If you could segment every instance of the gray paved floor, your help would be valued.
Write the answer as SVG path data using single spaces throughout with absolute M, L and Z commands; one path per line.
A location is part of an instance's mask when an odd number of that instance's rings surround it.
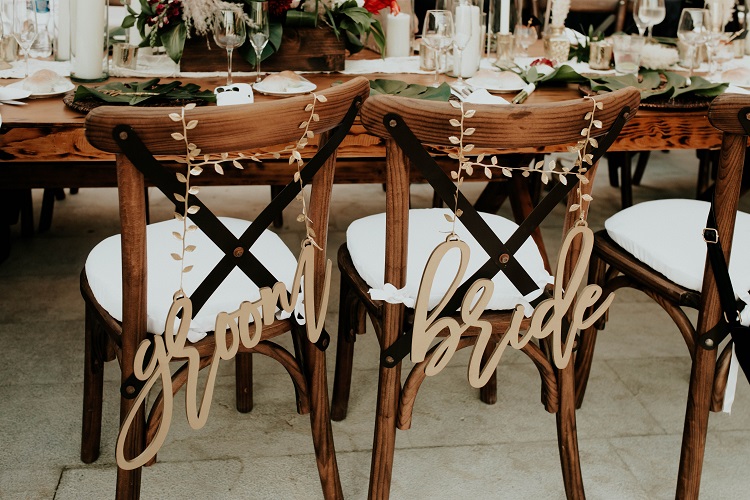
M 117 232 L 116 192 L 111 189 L 86 189 L 56 204 L 52 230 L 28 240 L 15 236 L 11 258 L 0 266 L 0 335 L 3 361 L 0 365 L 0 499 L 61 499 L 112 498 L 114 489 L 114 446 L 117 430 L 117 369 L 107 369 L 102 454 L 98 462 L 89 466 L 78 461 L 82 385 L 83 305 L 78 288 L 79 273 L 89 249 L 103 238 Z M 501 363 L 498 405 L 483 405 L 465 379 L 467 353 L 461 353 L 441 375 L 427 381 L 417 402 L 412 430 L 398 432 L 392 498 L 563 498 L 553 416 L 540 406 L 537 373 L 527 359 L 513 352 Z M 581 459 L 588 496 L 595 499 L 673 499 L 689 370 L 689 354 L 665 314 L 642 295 L 623 291 L 613 304 L 610 324 L 600 340 L 586 402 L 578 414 Z M 290 383 L 280 368 L 264 358 L 256 361 L 255 410 L 242 416 L 233 409 L 233 368 L 226 362 L 222 368 L 208 425 L 200 431 L 190 430 L 179 409 L 158 464 L 144 471 L 143 497 L 148 499 L 223 498 L 318 498 L 320 494 L 307 417 L 296 415 Z M 353 391 L 348 419 L 333 425 L 344 491 L 348 498 L 366 498 L 372 437 L 378 353 L 373 334 L 358 340 Z M 733 415 L 712 414 L 703 477 L 702 497 L 709 499 L 747 498 L 750 490 L 750 390 L 741 379 Z M 642 186 L 635 189 L 636 200 L 693 195 L 697 164 L 693 152 L 654 153 Z M 347 224 L 356 217 L 384 210 L 384 195 L 380 186 L 336 186 L 331 224 L 331 252 L 342 242 Z M 604 169 L 597 181 L 591 225 L 596 229 L 619 207 L 619 193 L 608 185 Z M 208 195 L 226 208 L 226 214 L 239 214 L 240 202 L 255 194 L 265 203 L 267 190 L 215 188 Z M 290 244 L 299 240 L 292 210 L 281 233 Z M 155 221 L 170 216 L 168 206 L 152 194 L 152 214 Z M 423 187 L 414 187 L 413 206 L 429 206 L 431 192 Z M 332 292 L 328 330 L 335 331 L 338 293 Z M 547 241 L 554 255 L 560 239 L 557 229 L 545 228 Z M 331 367 L 336 345 L 328 351 Z M 35 193 L 35 206 L 40 206 L 40 193 Z M 477 186 L 466 189 L 477 196 Z

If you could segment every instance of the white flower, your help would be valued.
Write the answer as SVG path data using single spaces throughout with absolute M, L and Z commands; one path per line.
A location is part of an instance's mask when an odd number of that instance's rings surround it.
M 679 58 L 678 52 L 675 48 L 659 44 L 649 44 L 647 49 L 642 51 L 641 60 L 641 66 L 647 69 L 666 69 L 678 62 Z
M 370 288 L 368 292 L 373 300 L 383 300 L 389 303 L 394 304 L 402 303 L 408 307 L 413 308 L 415 304 L 415 300 L 409 297 L 405 287 L 401 289 L 396 289 L 395 286 L 389 283 L 385 283 L 383 289 Z
M 569 12 L 570 8 L 570 0 L 553 0 L 551 8 L 551 16 L 550 25 L 562 27 Z

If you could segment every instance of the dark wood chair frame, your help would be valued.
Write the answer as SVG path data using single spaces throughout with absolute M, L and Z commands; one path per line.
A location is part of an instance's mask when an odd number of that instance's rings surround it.
M 345 244 L 339 249 L 339 266 L 341 270 L 340 311 L 332 412 L 332 419 L 341 421 L 346 415 L 350 389 L 354 341 L 358 333 L 364 333 L 366 314 L 370 317 L 381 347 L 381 360 L 369 496 L 373 498 L 387 498 L 390 490 L 396 428 L 407 429 L 411 424 L 411 414 L 418 390 L 425 377 L 424 369 L 434 351 L 429 352 L 426 360 L 415 365 L 405 382 L 401 384 L 401 360 L 408 352 L 409 311 L 403 305 L 373 301 L 368 294 L 369 287 L 356 272 Z M 446 103 L 437 103 L 377 95 L 366 102 L 361 112 L 362 122 L 370 133 L 386 140 L 387 187 L 386 202 L 386 260 L 385 281 L 400 289 L 405 281 L 410 167 L 418 167 L 450 207 L 455 187 L 443 172 L 432 171 L 437 180 L 432 179 L 423 165 L 429 161 L 416 161 L 417 154 L 427 154 L 421 147 L 416 152 L 408 149 L 393 130 L 405 129 L 416 138 L 416 144 L 446 144 L 449 136 L 456 132 L 448 121 L 459 113 Z M 478 105 L 471 126 L 477 129 L 470 141 L 480 148 L 504 149 L 532 145 L 541 147 L 554 144 L 575 143 L 580 137 L 581 127 L 569 118 L 590 111 L 591 101 L 575 100 L 552 105 L 504 107 Z M 560 455 L 567 498 L 584 498 L 584 493 L 579 462 L 575 421 L 573 364 L 559 370 L 552 364 L 548 347 L 544 343 L 527 345 L 524 351 L 536 365 L 542 380 L 542 401 L 548 412 L 556 413 Z M 602 97 L 605 108 L 596 115 L 603 123 L 602 133 L 611 130 L 618 131 L 601 139 L 595 158 L 600 157 L 627 120 L 634 116 L 640 100 L 639 93 L 634 89 L 626 89 Z M 506 242 L 497 241 L 490 245 L 495 249 L 507 244 L 510 263 L 515 262 L 512 255 L 551 209 L 548 205 L 566 198 L 548 195 L 522 226 L 523 230 Z M 482 316 L 493 323 L 493 336 L 499 340 L 509 327 L 510 311 L 489 311 Z M 463 211 L 462 220 L 468 228 L 467 213 L 477 214 L 460 194 L 459 206 Z M 459 349 L 475 344 L 477 334 L 470 329 L 459 343 Z M 495 399 L 496 381 L 494 376 L 481 392 Z M 508 273 L 504 266 L 488 261 L 489 278 L 499 271 Z M 565 224 L 566 229 L 574 223 L 573 215 L 568 214 Z M 559 185 L 552 192 L 559 196 L 566 187 Z M 593 176 L 596 169 L 592 167 L 587 174 Z M 478 238 L 484 247 L 487 240 Z M 479 276 L 468 279 L 469 285 Z M 492 342 L 485 357 L 491 354 Z
M 123 277 L 123 321 L 117 322 L 98 304 L 89 287 L 84 270 L 81 277 L 81 288 L 86 306 L 84 392 L 81 459 L 89 464 L 98 458 L 101 434 L 103 379 L 103 363 L 117 358 L 122 380 L 120 407 L 121 422 L 135 405 L 131 395 L 138 392 L 138 383 L 133 374 L 134 355 L 140 342 L 150 334 L 146 334 L 146 206 L 143 194 L 147 178 L 140 168 L 162 179 L 155 182 L 175 204 L 177 212 L 185 207 L 174 198 L 174 189 L 164 179 L 174 182 L 174 174 L 160 166 L 152 155 L 185 155 L 184 145 L 170 137 L 176 125 L 167 115 L 176 109 L 102 107 L 91 112 L 86 119 L 86 137 L 96 148 L 116 154 L 120 207 Z M 248 412 L 252 409 L 252 353 L 264 354 L 280 362 L 288 372 L 294 384 L 298 413 L 310 413 L 312 434 L 323 495 L 326 499 L 343 498 L 330 423 L 325 354 L 329 336 L 323 334 L 316 345 L 307 341 L 305 329 L 291 319 L 275 321 L 264 328 L 261 342 L 251 350 L 241 346 L 236 358 L 237 411 Z M 301 133 L 298 124 L 310 119 L 305 107 L 313 98 L 308 95 L 280 101 L 222 108 L 200 107 L 187 112 L 190 120 L 198 120 L 199 125 L 191 131 L 190 139 L 206 154 L 253 150 L 278 144 L 297 142 Z M 308 162 L 302 172 L 303 183 L 312 183 L 309 212 L 315 214 L 312 227 L 322 248 L 326 246 L 329 205 L 338 143 L 344 138 L 369 90 L 369 82 L 363 78 L 356 78 L 342 85 L 319 92 L 328 99 L 315 105 L 320 119 L 310 125 L 319 140 L 318 154 Z M 247 271 L 255 259 L 250 251 L 240 252 L 232 262 L 233 248 L 224 248 L 229 244 L 240 243 L 245 250 L 299 192 L 299 182 L 291 182 L 271 203 L 274 208 L 265 210 L 242 237 L 216 240 L 213 236 L 227 231 L 206 208 L 200 225 L 227 255 L 223 262 L 262 277 L 264 269 Z M 154 437 L 161 421 L 161 396 L 153 403 L 148 419 L 142 406 L 126 439 L 125 457 L 137 456 Z M 116 493 L 117 499 L 134 499 L 140 496 L 141 468 L 126 471 L 118 467 Z M 324 250 L 315 254 L 316 306 L 320 305 L 326 257 Z M 192 345 L 201 354 L 201 368 L 209 363 L 215 347 L 213 334 Z M 292 332 L 294 355 L 270 340 L 288 331 Z M 187 373 L 184 366 L 174 373 L 172 390 L 176 393 L 186 381 Z M 258 116 L 276 116 L 274 127 L 268 127 Z M 309 167 L 315 163 L 319 169 L 312 180 Z M 191 204 L 201 204 L 197 197 L 190 195 Z M 243 124 L 227 129 L 226 123 Z M 217 285 L 224 279 L 220 268 Z
M 641 290 L 665 310 L 676 325 L 687 347 L 692 363 L 678 478 L 676 497 L 682 499 L 698 499 L 699 493 L 709 411 L 721 411 L 731 357 L 731 342 L 718 353 L 719 343 L 706 334 L 720 321 L 723 313 L 715 280 L 707 261 L 701 293 L 681 287 L 636 259 L 616 243 L 602 230 L 597 233 L 590 267 L 589 282 L 601 284 L 606 293 L 625 287 Z M 750 125 L 750 100 L 747 96 L 727 94 L 720 96 L 713 101 L 707 115 L 712 125 L 723 132 L 719 168 L 714 192 L 719 236 L 727 262 L 730 253 Z M 605 321 L 601 321 L 581 334 L 576 363 L 577 407 L 581 406 L 590 374 L 597 334 L 605 325 Z M 697 325 L 692 324 L 682 308 L 698 309 Z

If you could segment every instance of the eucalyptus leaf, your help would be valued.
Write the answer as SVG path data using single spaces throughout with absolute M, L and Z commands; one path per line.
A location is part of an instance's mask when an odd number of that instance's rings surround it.
M 183 53 L 187 31 L 186 25 L 183 23 L 178 23 L 175 27 L 168 31 L 161 33 L 159 37 L 162 44 L 166 50 L 168 55 L 175 63 L 179 63 Z
M 427 87 L 422 85 L 412 84 L 408 84 L 402 81 L 385 79 L 370 80 L 371 95 L 387 94 L 420 99 L 440 101 L 448 101 L 451 94 L 449 85 L 444 83 L 437 87 Z
M 199 99 L 209 102 L 215 102 L 216 98 L 212 91 L 202 91 L 199 85 L 192 83 L 183 85 L 178 80 L 164 84 L 159 84 L 159 78 L 138 82 L 113 82 L 96 87 L 79 86 L 76 90 L 74 97 L 74 101 L 92 97 L 111 104 L 123 104 L 134 105 L 143 103 L 150 100 L 178 100 Z

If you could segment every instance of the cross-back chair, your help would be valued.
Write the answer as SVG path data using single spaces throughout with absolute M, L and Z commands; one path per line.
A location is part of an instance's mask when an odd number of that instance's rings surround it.
M 445 239 L 452 226 L 445 218 L 460 213 L 455 233 L 472 248 L 466 279 L 441 311 L 433 309 L 437 313 L 454 317 L 464 293 L 478 278 L 493 279 L 495 291 L 482 317 L 493 325 L 489 346 L 483 353 L 483 363 L 489 359 L 494 345 L 504 339 L 516 304 L 537 305 L 545 296 L 551 279 L 541 254 L 529 235 L 560 201 L 574 202 L 568 193 L 576 193 L 577 176 L 565 176 L 569 183 L 557 185 L 520 226 L 497 215 L 476 212 L 449 177 L 426 152 L 422 145 L 454 146 L 449 137 L 458 135 L 456 124 L 463 114 L 451 104 L 377 95 L 367 100 L 361 111 L 362 123 L 370 133 L 386 140 L 387 163 L 386 212 L 353 222 L 347 232 L 347 242 L 339 249 L 339 266 L 341 270 L 340 311 L 332 417 L 338 420 L 347 415 L 355 334 L 364 333 L 365 313 L 371 318 L 382 351 L 370 483 L 370 498 L 387 498 L 390 488 L 396 428 L 409 429 L 416 395 L 430 364 L 440 359 L 442 353 L 433 346 L 423 361 L 417 362 L 405 382 L 401 383 L 401 360 L 412 350 L 413 304 L 429 254 Z M 464 139 L 478 147 L 499 150 L 577 143 L 594 103 L 587 98 L 553 104 L 512 106 L 466 105 L 463 112 L 476 111 L 464 124 L 475 131 Z M 583 498 L 575 423 L 572 365 L 560 370 L 552 363 L 550 345 L 531 343 L 522 348 L 539 370 L 542 380 L 542 400 L 547 410 L 556 414 L 565 490 L 570 498 Z M 640 94 L 633 88 L 597 97 L 603 108 L 595 114 L 603 127 L 594 132 L 601 137 L 591 159 L 594 164 L 612 143 L 624 124 L 636 113 Z M 418 169 L 450 208 L 409 210 L 409 168 Z M 445 292 L 453 276 L 452 264 L 435 275 L 435 289 Z M 458 349 L 476 344 L 479 331 L 473 327 L 461 335 Z M 567 212 L 566 229 L 574 225 L 572 212 Z M 439 299 L 431 296 L 429 308 L 434 308 Z M 592 176 L 596 169 L 592 166 L 585 175 Z M 488 384 L 494 390 L 494 372 Z M 523 329 L 530 327 L 526 318 Z M 591 184 L 582 185 L 584 192 Z
M 737 326 L 738 307 L 727 307 L 724 302 L 731 302 L 734 294 L 747 303 L 750 286 L 750 215 L 737 211 L 747 139 L 750 134 L 750 99 L 747 95 L 721 95 L 713 101 L 708 113 L 709 121 L 723 133 L 713 206 L 716 221 L 714 227 L 707 218 L 712 203 L 687 199 L 669 199 L 644 202 L 617 213 L 605 222 L 605 229 L 597 232 L 591 261 L 589 281 L 601 284 L 606 293 L 625 287 L 641 290 L 665 310 L 676 325 L 685 343 L 692 362 L 676 498 L 698 498 L 709 412 L 722 409 L 734 344 L 740 357 L 739 345 L 746 349 L 741 336 L 732 335 L 732 343 L 721 343 L 728 332 Z M 589 377 L 598 330 L 605 328 L 602 320 L 582 333 L 576 362 L 577 404 L 581 405 Z M 731 284 L 721 282 L 712 269 L 711 259 L 707 259 L 707 242 L 717 238 L 727 262 L 733 249 L 729 269 Z M 685 312 L 686 308 L 698 310 L 697 324 L 693 324 Z
M 360 77 L 318 93 L 277 101 L 225 107 L 199 107 L 194 109 L 101 107 L 91 112 L 86 118 L 86 137 L 96 148 L 116 154 L 121 233 L 102 242 L 90 253 L 80 279 L 86 310 L 82 460 L 88 464 L 98 458 L 101 432 L 103 377 L 103 363 L 117 358 L 121 371 L 121 424 L 135 414 L 124 438 L 123 457 L 134 462 L 160 435 L 166 398 L 163 390 L 147 415 L 136 397 L 145 384 L 133 373 L 156 355 L 140 353 L 139 344 L 165 336 L 165 318 L 177 288 L 192 300 L 192 320 L 186 343 L 199 354 L 200 369 L 210 364 L 217 348 L 216 313 L 235 311 L 243 301 L 258 301 L 262 289 L 283 281 L 288 294 L 294 281 L 298 249 L 290 250 L 268 227 L 277 215 L 299 195 L 302 184 L 312 184 L 307 212 L 315 242 L 325 250 L 329 207 L 337 145 L 343 140 L 370 88 L 367 80 Z M 264 318 L 259 343 L 250 348 L 229 330 L 220 332 L 225 344 L 233 343 L 236 355 L 237 410 L 248 413 L 252 408 L 252 353 L 264 354 L 280 362 L 289 373 L 296 391 L 298 412 L 310 414 L 313 441 L 324 498 L 342 498 L 330 423 L 324 352 L 330 337 L 323 331 L 316 343 L 309 342 L 296 317 Z M 186 192 L 185 163 L 160 164 L 154 154 L 185 159 L 188 140 L 201 150 L 191 149 L 199 162 L 207 154 L 262 151 L 278 144 L 297 144 L 307 129 L 320 139 L 316 155 L 304 164 L 299 177 L 295 174 L 296 162 L 269 164 L 252 174 L 233 168 L 231 155 L 222 167 L 233 170 L 233 183 L 259 183 L 252 178 L 259 172 L 281 169 L 289 183 L 251 223 L 249 219 L 216 218 L 192 187 Z M 147 226 L 143 190 L 146 181 L 155 184 L 175 206 L 175 219 Z M 140 489 L 141 466 L 121 468 L 118 456 L 117 498 L 138 498 Z M 324 250 L 315 250 L 314 265 L 316 311 L 321 309 L 326 259 Z M 171 390 L 176 393 L 192 375 L 187 362 L 173 374 Z M 292 353 L 270 340 L 291 330 L 296 352 Z M 191 246 L 181 254 L 194 268 L 185 272 L 179 260 L 181 244 Z M 184 219 L 197 230 L 180 233 Z M 203 178 L 211 175 L 214 168 L 204 167 Z

